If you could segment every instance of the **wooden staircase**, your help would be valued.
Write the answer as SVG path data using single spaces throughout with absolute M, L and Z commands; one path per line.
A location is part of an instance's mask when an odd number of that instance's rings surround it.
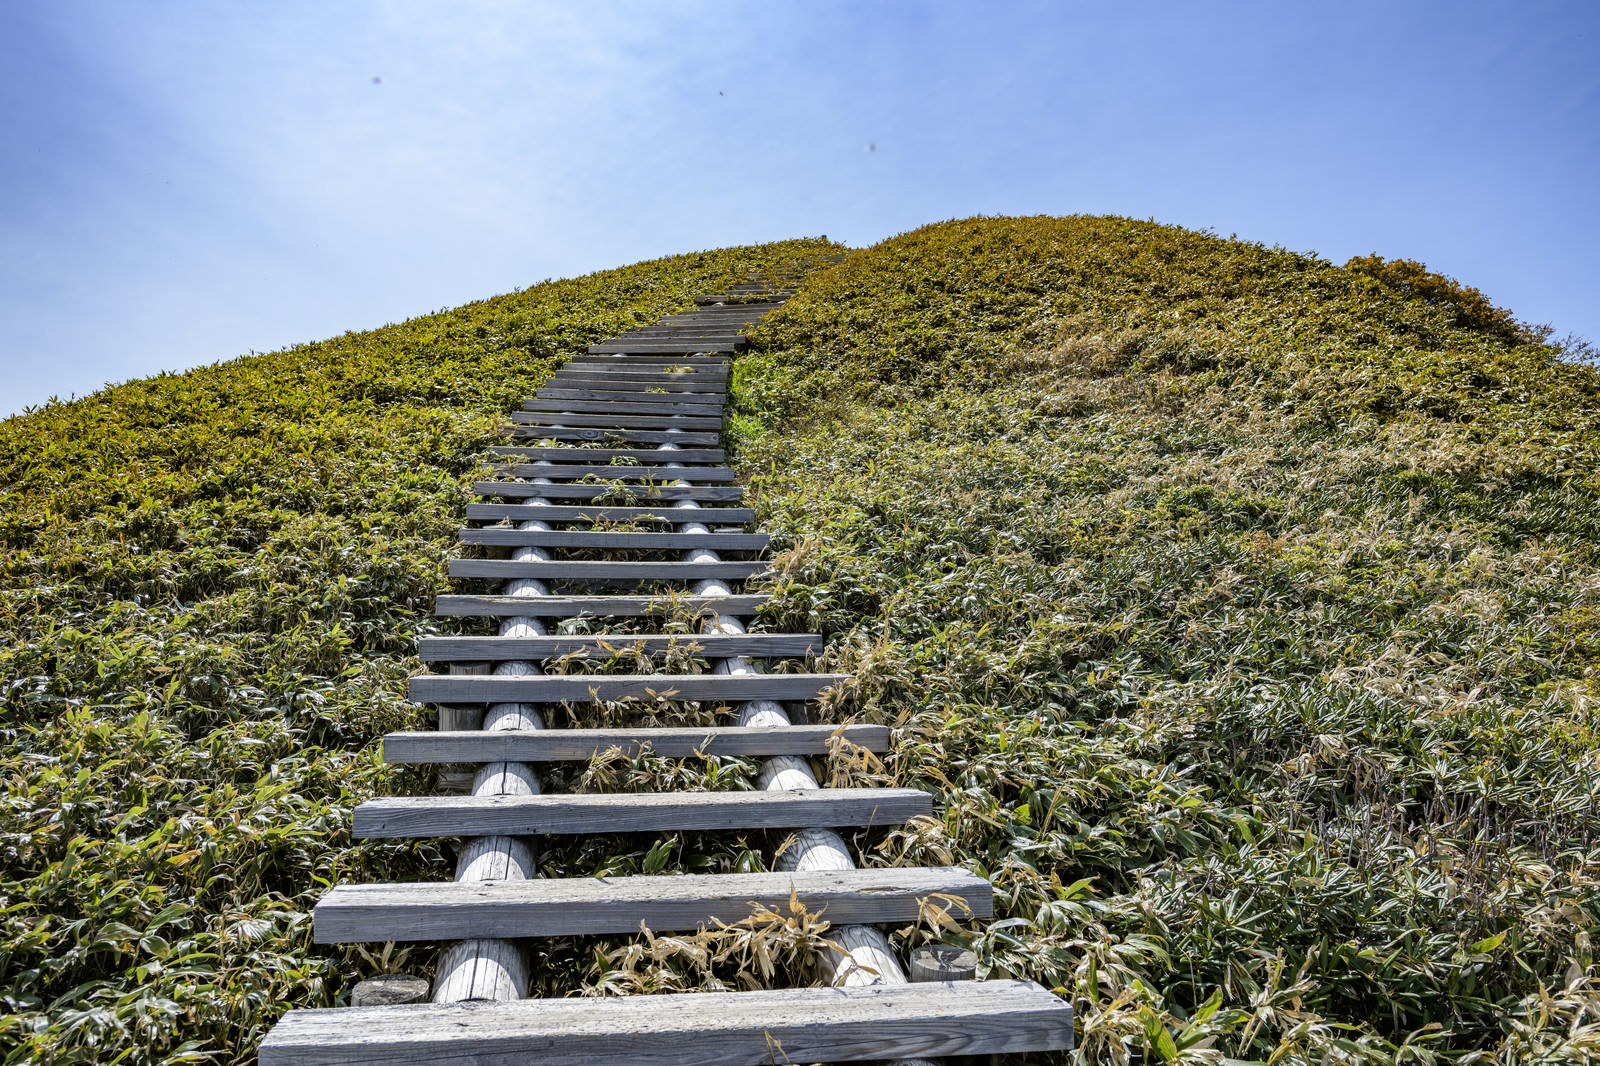
M 754 518 L 719 445 L 730 358 L 745 342 L 742 332 L 783 302 L 792 286 L 783 279 L 751 282 L 696 301 L 695 309 L 592 347 L 562 368 L 514 415 L 509 434 L 528 443 L 491 448 L 493 478 L 475 485 L 486 502 L 469 505 L 462 542 L 510 550 L 510 559 L 455 559 L 452 577 L 505 580 L 501 594 L 440 596 L 437 614 L 498 619 L 498 635 L 426 638 L 421 659 L 446 671 L 412 678 L 410 696 L 439 707 L 439 732 L 391 734 L 383 743 L 386 762 L 477 765 L 468 794 L 373 799 L 353 812 L 357 838 L 462 838 L 455 882 L 337 886 L 314 909 L 316 942 L 446 941 L 430 1003 L 290 1011 L 260 1045 L 262 1066 L 347 1063 L 573 1064 L 762 1064 L 968 1056 L 1072 1047 L 1071 1007 L 1031 981 L 954 979 L 912 983 L 878 925 L 911 923 L 930 904 L 976 920 L 993 915 L 989 882 L 959 868 L 858 869 L 836 828 L 896 825 L 932 813 L 933 796 L 910 788 L 822 788 L 809 763 L 844 743 L 882 753 L 892 741 L 883 725 L 806 725 L 783 705 L 817 699 L 846 675 L 764 671 L 760 663 L 814 655 L 823 643 L 816 634 L 747 632 L 746 623 L 769 597 L 734 592 L 734 584 L 761 576 L 769 537 L 745 529 Z M 789 906 L 792 899 L 828 919 L 838 952 L 821 960 L 823 988 L 528 1001 L 527 939 L 540 937 L 694 930 Z M 693 830 L 793 831 L 766 873 L 539 879 L 531 836 Z M 545 795 L 539 768 L 613 751 L 674 757 L 717 754 L 764 758 L 757 791 Z M 727 727 L 546 728 L 545 709 L 635 698 L 698 701 L 732 709 Z M 687 651 L 716 665 L 710 674 L 546 674 L 547 661 L 612 660 L 621 648 L 656 655 Z M 684 617 L 698 617 L 700 633 L 566 634 L 546 621 Z M 561 557 L 595 551 L 654 554 L 646 561 Z

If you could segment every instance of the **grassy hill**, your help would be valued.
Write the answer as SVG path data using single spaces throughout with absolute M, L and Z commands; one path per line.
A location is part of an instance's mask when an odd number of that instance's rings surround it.
M 771 626 L 821 628 L 829 662 L 860 680 L 828 713 L 895 722 L 902 739 L 885 763 L 846 766 L 836 779 L 920 785 L 943 795 L 941 823 L 860 838 L 874 861 L 962 861 L 996 880 L 1001 916 L 974 941 L 987 972 L 1031 976 L 1075 997 L 1086 1060 L 1579 1061 L 1600 1047 L 1589 929 L 1599 911 L 1600 378 L 1472 290 L 1407 263 L 1368 258 L 1346 264 L 1118 217 L 971 220 L 925 227 L 817 270 L 737 366 L 730 441 L 784 552 Z M 430 788 L 426 773 L 377 764 L 374 738 L 424 719 L 402 696 L 470 480 L 496 424 L 559 357 L 752 270 L 833 250 L 804 241 L 678 257 L 532 289 L 367 333 L 124 386 L 0 423 L 0 767 L 6 780 L 0 856 L 0 1048 L 8 1062 L 248 1061 L 257 1037 L 286 1006 L 331 1003 L 368 972 L 428 965 L 429 954 L 312 948 L 306 912 L 323 886 L 340 879 L 441 879 L 450 866 L 438 845 L 348 840 L 348 809 L 370 794 Z M 770 964 L 797 974 L 812 933 L 790 929 L 754 937 L 552 942 L 540 970 L 543 994 L 735 985 Z M 598 838 L 545 851 L 548 873 L 758 867 L 763 840 Z M 649 759 L 590 767 L 567 787 L 742 786 L 750 774 L 740 759 L 687 766 Z

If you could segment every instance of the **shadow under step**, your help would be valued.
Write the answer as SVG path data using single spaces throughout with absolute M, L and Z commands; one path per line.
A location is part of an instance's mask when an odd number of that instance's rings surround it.
M 478 496 L 512 498 L 578 499 L 585 500 L 624 494 L 643 499 L 739 502 L 745 497 L 745 489 L 736 485 L 687 485 L 683 486 L 652 484 L 621 485 L 584 483 L 566 484 L 539 484 L 528 482 L 498 481 L 479 481 L 474 483 L 473 490 Z
M 758 632 L 738 634 L 627 634 L 565 635 L 520 637 L 482 636 L 421 637 L 418 641 L 419 657 L 425 662 L 541 661 L 556 657 L 608 660 L 628 651 L 654 655 L 680 650 L 706 659 L 739 656 L 773 659 L 802 657 L 822 651 L 823 641 L 819 634 Z
M 877 753 L 888 750 L 889 728 L 876 724 L 711 728 L 691 727 L 564 729 L 491 731 L 479 730 L 396 732 L 384 737 L 382 748 L 384 762 L 397 765 L 508 762 L 540 763 L 588 760 L 613 749 L 632 759 L 647 751 L 663 758 L 689 758 L 702 755 L 757 756 L 826 754 L 837 740 Z
M 754 700 L 809 700 L 852 678 L 849 674 L 816 673 L 812 674 L 691 674 L 471 675 L 424 674 L 409 678 L 409 698 L 415 702 L 458 704 L 509 702 L 538 703 L 613 701 L 633 699 L 671 699 L 683 701 L 740 702 Z
M 529 530 L 499 527 L 471 527 L 458 530 L 462 543 L 509 547 L 526 546 L 582 549 L 667 550 L 704 549 L 723 551 L 760 552 L 770 546 L 770 535 L 757 533 L 682 533 L 614 532 L 582 530 Z
M 680 611 L 697 616 L 716 614 L 746 617 L 756 614 L 772 597 L 767 594 L 740 594 L 720 597 L 686 596 L 546 596 L 519 598 L 498 596 L 442 595 L 436 598 L 433 614 L 444 616 L 469 617 L 506 617 L 519 616 L 549 618 L 668 616 Z
M 769 572 L 771 563 L 761 560 L 748 561 L 688 562 L 654 561 L 613 562 L 609 561 L 450 559 L 448 573 L 452 578 L 538 579 L 593 584 L 632 582 L 707 580 L 747 580 Z

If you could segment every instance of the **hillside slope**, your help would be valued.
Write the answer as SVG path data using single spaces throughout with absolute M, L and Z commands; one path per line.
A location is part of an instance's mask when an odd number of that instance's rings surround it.
M 371 794 L 426 790 L 428 782 L 378 762 L 378 736 L 420 724 L 424 713 L 403 698 L 418 635 L 439 628 L 428 616 L 477 466 L 509 409 L 549 373 L 558 357 L 692 303 L 692 297 L 785 262 L 833 252 L 823 241 L 793 241 L 674 257 L 532 288 L 379 329 L 126 385 L 0 422 L 0 772 L 6 784 L 0 799 L 0 1060 L 9 1063 L 251 1061 L 258 1038 L 288 1006 L 332 1005 L 359 978 L 406 960 L 310 946 L 309 906 L 335 880 L 424 880 L 449 870 L 432 844 L 351 843 L 348 811 Z
M 876 861 L 961 861 L 995 879 L 1002 916 L 976 944 L 988 972 L 1033 977 L 1075 996 L 1088 1061 L 1229 1057 L 1389 1062 L 1399 1055 L 1577 1058 L 1594 1045 L 1588 928 L 1597 913 L 1595 702 L 1600 696 L 1600 380 L 1471 292 L 1389 262 L 1332 263 L 1130 219 L 979 219 L 925 227 L 819 269 L 737 364 L 731 443 L 785 552 L 769 624 L 827 633 L 830 660 L 861 679 L 829 712 L 895 722 L 904 732 L 887 763 L 855 765 L 853 778 L 927 786 L 945 797 L 942 825 L 860 837 Z M 388 968 L 426 969 L 430 954 L 312 948 L 307 909 L 335 880 L 439 879 L 450 867 L 437 845 L 349 841 L 348 809 L 370 794 L 426 791 L 424 771 L 382 767 L 373 739 L 422 719 L 402 696 L 481 447 L 560 354 L 652 318 L 747 272 L 835 250 L 798 240 L 642 263 L 268 356 L 130 384 L 0 424 L 0 765 L 6 780 L 0 858 L 0 1058 L 7 1062 L 250 1061 L 258 1035 L 287 1007 L 335 1003 L 359 977 Z M 697 987 L 739 981 L 757 948 L 665 940 L 552 942 L 540 970 L 542 994 Z M 546 873 L 759 867 L 762 841 L 597 839 L 543 853 Z M 739 785 L 748 768 L 645 762 L 589 768 L 613 787 Z
M 884 859 L 946 851 L 994 877 L 1008 913 L 978 942 L 990 973 L 1031 975 L 1076 994 L 1087 1060 L 1179 1055 L 1389 1061 L 1400 1055 L 1579 1058 L 1597 1045 L 1589 938 L 1600 880 L 1595 735 L 1600 659 L 1600 380 L 1473 292 L 1402 265 L 1364 258 L 1345 268 L 1291 253 L 1127 219 L 1043 219 L 961 221 L 927 227 L 854 255 L 806 289 L 762 330 L 766 352 L 742 361 L 738 434 L 773 529 L 787 535 L 782 624 L 830 633 L 833 664 L 860 676 L 859 707 L 906 730 L 883 775 L 945 793 L 944 839 L 891 839 Z

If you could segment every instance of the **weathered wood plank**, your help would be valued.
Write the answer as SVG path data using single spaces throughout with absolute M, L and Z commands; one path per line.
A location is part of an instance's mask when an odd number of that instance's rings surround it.
M 595 998 L 540 999 L 498 1004 L 476 1003 L 290 1011 L 260 1044 L 260 1066 L 399 1066 L 448 1062 L 453 1066 L 598 1066 L 767 1066 L 774 1062 L 810 1063 L 1062 1050 L 1073 1046 L 1072 1006 L 1031 981 L 984 981 Z
M 707 403 L 669 402 L 647 398 L 642 401 L 551 399 L 536 396 L 525 401 L 521 409 L 528 412 L 552 412 L 560 414 L 592 413 L 641 414 L 657 417 L 676 415 L 710 418 L 722 418 L 724 406 L 721 402 Z
M 412 676 L 408 683 L 409 698 L 420 703 L 478 703 L 501 702 L 540 703 L 665 698 L 688 701 L 733 702 L 761 699 L 782 700 L 812 700 L 827 690 L 850 679 L 851 674 L 701 674 L 472 676 L 425 674 Z
M 694 324 L 690 323 L 676 323 L 643 328 L 599 342 L 605 345 L 619 345 L 637 342 L 728 342 L 738 343 L 748 340 L 740 327 L 719 323 Z
M 436 598 L 433 614 L 444 616 L 467 617 L 510 617 L 519 616 L 569 618 L 582 617 L 631 617 L 672 614 L 676 609 L 696 614 L 719 613 L 737 616 L 752 616 L 772 597 L 768 594 L 745 594 L 719 597 L 691 596 L 674 597 L 652 596 L 548 596 L 528 598 L 501 596 L 441 595 Z
M 931 795 L 914 789 L 799 789 L 755 792 L 689 792 L 561 795 L 388 797 L 365 801 L 354 809 L 352 835 L 358 839 L 679 831 L 785 829 L 809 827 L 863 827 L 895 825 L 932 814 Z
M 511 425 L 502 427 L 502 432 L 510 436 L 537 440 L 604 441 L 619 441 L 625 443 L 672 443 L 688 445 L 716 445 L 721 437 L 718 433 L 669 431 L 620 428 L 601 429 L 589 428 L 557 428 Z
M 682 480 L 701 483 L 732 483 L 738 475 L 732 469 L 724 467 L 665 467 L 661 465 L 644 466 L 549 464 L 518 464 L 484 463 L 485 469 L 501 476 L 547 478 L 553 480 L 579 480 L 587 477 L 663 481 Z
M 605 354 L 696 353 L 736 352 L 749 344 L 747 339 L 740 337 L 734 340 L 664 341 L 651 340 L 608 344 L 591 344 L 587 350 L 588 354 Z
M 667 506 L 637 506 L 470 503 L 465 506 L 465 518 L 469 520 L 495 520 L 499 519 L 557 521 L 601 520 L 612 521 L 649 520 L 680 524 L 690 521 L 731 525 L 748 523 L 754 519 L 754 509 L 738 507 L 701 507 L 692 515 L 686 516 L 686 511 Z
M 563 499 L 589 500 L 624 494 L 639 501 L 658 500 L 684 500 L 736 502 L 744 498 L 746 490 L 736 485 L 703 485 L 625 484 L 621 486 L 591 483 L 540 484 L 523 481 L 480 481 L 474 483 L 473 490 L 477 495 L 489 497 Z
M 555 547 L 586 549 L 659 550 L 703 549 L 722 551 L 762 551 L 770 545 L 770 536 L 759 533 L 696 533 L 602 532 L 583 530 L 528 530 L 513 528 L 486 527 L 460 529 L 461 542 L 481 545 Z
M 726 373 L 732 356 L 715 354 L 699 356 L 686 354 L 681 356 L 670 354 L 574 354 L 563 367 L 580 368 L 585 372 L 615 369 L 633 372 L 644 370 L 655 372 L 670 370 L 687 372 L 720 371 Z
M 701 755 L 757 756 L 826 754 L 834 736 L 871 751 L 887 751 L 890 736 L 887 726 L 860 724 L 843 726 L 825 725 L 721 729 L 685 727 L 577 729 L 571 728 L 531 731 L 436 731 L 391 733 L 383 739 L 383 761 L 396 764 L 420 764 L 587 761 L 614 748 L 630 758 L 648 751 L 665 758 L 689 758 Z
M 644 463 L 664 463 L 671 462 L 720 464 L 726 462 L 726 452 L 720 448 L 684 448 L 672 450 L 650 449 L 622 449 L 562 447 L 546 448 L 519 446 L 491 446 L 487 452 L 492 456 L 537 460 L 544 459 L 554 463 L 606 461 L 622 458 Z
M 712 383 L 725 383 L 730 373 L 728 363 L 721 361 L 698 361 L 693 358 L 678 359 L 656 356 L 627 357 L 623 356 L 584 356 L 575 358 L 583 361 L 569 363 L 555 370 L 552 374 L 596 376 L 703 384 Z
M 771 563 L 760 560 L 726 561 L 710 562 L 575 560 L 536 561 L 480 559 L 450 559 L 448 573 L 453 578 L 528 578 L 554 580 L 601 582 L 611 580 L 663 581 L 712 579 L 741 580 L 752 578 L 769 570 Z
M 991 917 L 993 888 L 987 880 L 958 867 L 902 868 L 839 871 L 588 878 L 542 878 L 506 882 L 339 885 L 325 894 L 314 908 L 314 942 L 324 944 L 488 938 L 500 939 L 630 933 L 644 926 L 657 933 L 693 930 L 718 922 L 735 923 L 768 909 L 787 913 L 793 899 L 834 925 L 915 922 L 924 903 L 942 908 L 957 919 Z
M 726 396 L 725 382 L 719 381 L 685 381 L 655 376 L 625 376 L 569 373 L 564 371 L 548 378 L 539 390 L 567 390 L 600 393 L 596 398 L 604 398 L 610 395 L 657 395 L 687 399 L 704 396 L 725 402 Z
M 520 425 L 556 426 L 571 427 L 666 428 L 679 427 L 692 430 L 713 430 L 721 427 L 722 417 L 632 415 L 628 414 L 573 414 L 546 412 L 514 411 L 511 415 L 513 422 Z
M 664 409 L 676 411 L 680 408 L 691 408 L 686 413 L 706 413 L 720 411 L 726 402 L 726 392 L 649 391 L 657 386 L 645 385 L 637 389 L 618 388 L 604 389 L 573 389 L 546 385 L 537 390 L 535 396 L 524 400 L 524 404 L 539 401 L 626 403 L 636 405 L 655 405 L 654 409 Z

